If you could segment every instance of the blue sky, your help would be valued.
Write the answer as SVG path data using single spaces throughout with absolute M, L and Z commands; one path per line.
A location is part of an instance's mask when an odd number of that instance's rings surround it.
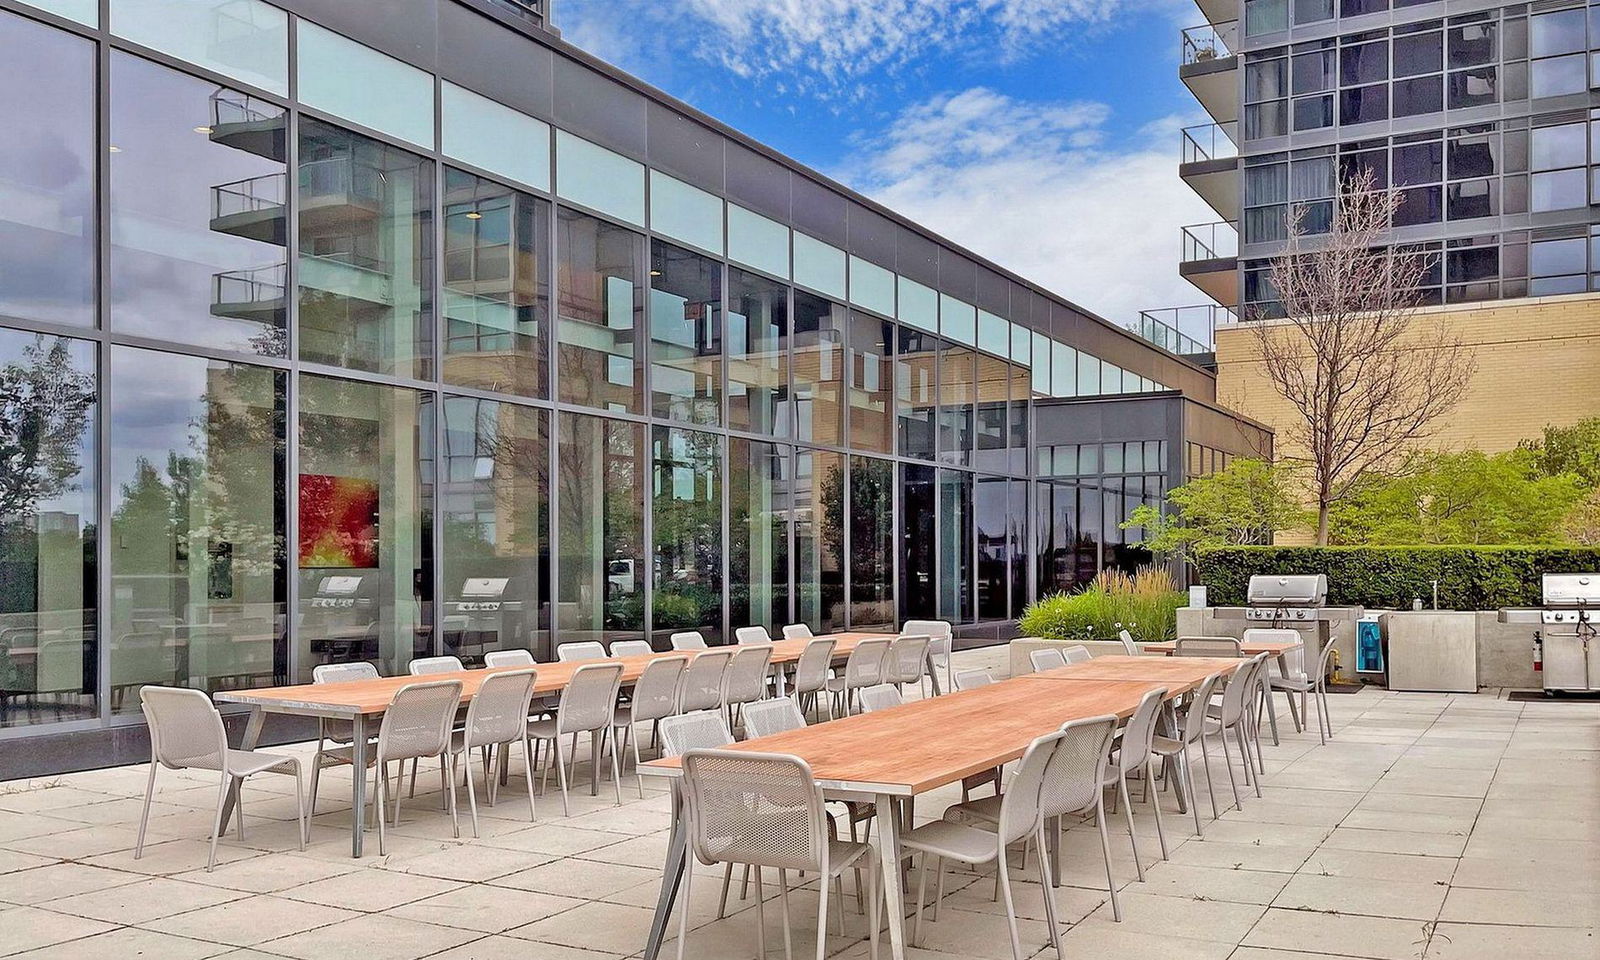
M 731 125 L 1116 322 L 1130 322 L 1139 310 L 1204 299 L 1177 276 L 1178 226 L 1216 218 L 1177 178 L 1179 129 L 1207 119 L 1177 78 L 1178 29 L 1203 18 L 1188 0 L 556 0 L 555 19 L 566 38 Z

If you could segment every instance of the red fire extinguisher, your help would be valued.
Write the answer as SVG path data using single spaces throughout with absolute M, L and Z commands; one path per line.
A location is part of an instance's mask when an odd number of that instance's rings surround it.
M 1542 646 L 1542 638 L 1540 633 L 1536 631 L 1534 635 L 1533 644 L 1533 670 L 1536 672 L 1542 672 L 1543 665 Z

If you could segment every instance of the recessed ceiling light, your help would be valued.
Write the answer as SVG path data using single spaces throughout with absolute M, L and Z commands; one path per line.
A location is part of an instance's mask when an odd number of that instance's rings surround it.
M 109 153 L 119 153 L 123 150 L 118 146 L 112 144 L 109 148 Z
M 659 270 L 653 269 L 648 272 L 651 277 L 660 277 L 663 273 Z
M 206 125 L 201 125 L 193 128 L 193 131 L 199 134 L 208 135 L 213 132 L 213 128 Z
M 477 220 L 482 219 L 482 214 L 478 212 L 474 211 L 465 214 L 467 219 Z

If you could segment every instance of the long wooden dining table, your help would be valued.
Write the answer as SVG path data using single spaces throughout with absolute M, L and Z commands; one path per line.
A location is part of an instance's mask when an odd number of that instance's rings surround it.
M 796 755 L 808 763 L 826 798 L 872 802 L 878 812 L 879 855 L 884 873 L 891 955 L 898 960 L 905 956 L 904 904 L 901 891 L 899 835 L 909 825 L 911 801 L 920 794 L 1019 759 L 1033 740 L 1073 720 L 1106 715 L 1129 718 L 1148 691 L 1165 687 L 1169 698 L 1179 696 L 1194 685 L 1164 679 L 1086 677 L 1081 674 L 1043 680 L 1018 678 L 869 713 L 846 717 L 771 736 L 744 741 L 728 749 Z M 646 960 L 656 959 L 689 857 L 685 813 L 678 790 L 673 791 L 673 827 L 660 892 L 644 953 Z M 682 774 L 678 757 L 648 761 L 639 770 L 646 775 L 674 778 Z M 1215 670 L 1238 666 L 1230 660 Z
M 240 747 L 248 751 L 258 745 L 266 714 L 283 714 L 351 722 L 351 758 L 353 771 L 365 771 L 368 761 L 368 738 L 377 732 L 377 724 L 398 690 L 412 683 L 455 680 L 462 682 L 461 704 L 469 703 L 489 675 L 499 672 L 532 669 L 537 671 L 534 696 L 556 695 L 563 691 L 578 668 L 594 662 L 620 662 L 623 666 L 622 685 L 627 688 L 636 682 L 650 663 L 663 658 L 693 656 L 702 651 L 663 651 L 598 661 L 574 661 L 432 673 L 422 676 L 393 676 L 343 683 L 313 684 L 219 691 L 212 696 L 217 702 L 247 705 L 250 710 Z M 366 777 L 359 772 L 351 777 L 351 856 L 359 858 L 363 853 Z M 823 636 L 834 641 L 833 660 L 846 659 L 862 640 L 893 637 L 889 634 L 850 632 Z M 811 638 L 772 642 L 771 665 L 782 666 L 797 662 Z M 236 801 L 231 792 L 221 820 L 225 829 Z

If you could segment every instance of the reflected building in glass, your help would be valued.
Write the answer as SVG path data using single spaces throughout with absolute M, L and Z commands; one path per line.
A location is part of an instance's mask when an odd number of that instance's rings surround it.
M 5 1 L 0 18 L 0 364 L 0 766 L 12 776 L 137 758 L 138 689 L 151 683 L 214 691 L 309 681 L 315 665 L 361 659 L 398 675 L 417 657 L 528 649 L 543 662 L 564 642 L 645 639 L 662 648 L 681 629 L 724 643 L 736 627 L 890 630 L 907 618 L 948 618 L 964 640 L 1003 640 L 1030 599 L 1148 559 L 1118 523 L 1183 478 L 1191 445 L 1238 456 L 1271 438 L 1216 408 L 1213 376 L 569 47 L 544 26 L 539 2 L 416 0 L 421 15 L 379 24 L 355 0 L 176 0 L 110 5 L 107 23 L 82 0 Z M 1076 471 L 1091 438 L 1097 453 L 1093 475 Z M 1230 434 L 1194 414 L 1241 425 Z

